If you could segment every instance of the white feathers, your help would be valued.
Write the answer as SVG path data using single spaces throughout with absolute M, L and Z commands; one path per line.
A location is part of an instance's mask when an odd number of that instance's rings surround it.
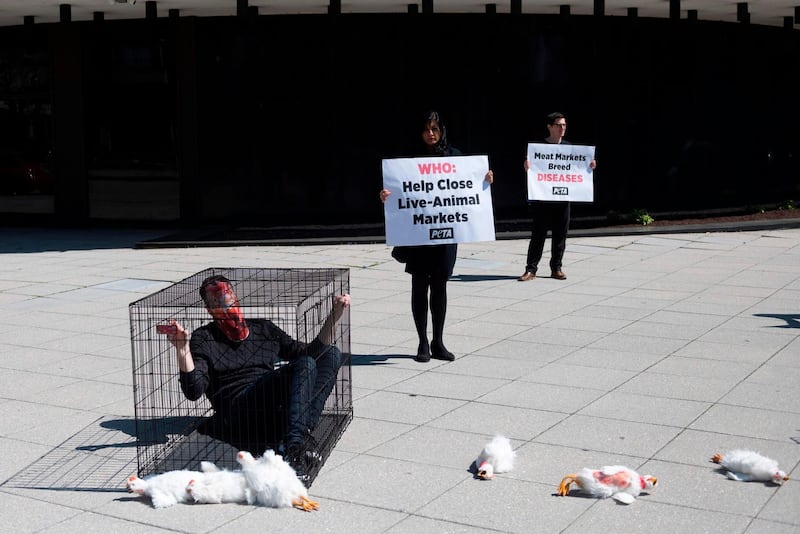
M 495 435 L 493 439 L 485 445 L 475 462 L 478 478 L 485 480 L 493 479 L 495 473 L 503 473 L 512 470 L 516 454 L 511 445 L 509 439 L 501 435 Z
M 318 504 L 308 498 L 307 489 L 291 466 L 272 450 L 267 450 L 262 457 L 255 459 L 249 452 L 240 451 L 236 458 L 243 469 L 234 471 L 220 468 L 210 462 L 201 462 L 201 471 L 179 470 L 148 476 L 142 479 L 135 475 L 130 476 L 126 482 L 128 491 L 150 497 L 154 508 L 163 508 L 179 503 L 217 504 L 222 503 L 245 503 L 278 508 L 294 507 L 307 511 L 318 510 Z
M 294 507 L 309 511 L 318 509 L 318 504 L 308 498 L 307 489 L 299 479 L 291 466 L 272 450 L 267 450 L 260 458 L 256 459 L 248 451 L 240 451 L 236 457 L 241 466 L 248 489 L 247 503 L 277 508 Z
M 730 479 L 738 481 L 758 481 L 771 482 L 778 484 L 789 479 L 785 472 L 779 469 L 777 461 L 766 457 L 752 450 L 734 449 L 722 454 L 716 454 L 710 459 L 727 470 L 726 474 Z
M 235 471 L 220 469 L 214 464 L 209 462 L 201 462 L 202 474 L 188 483 L 185 489 L 195 503 L 205 504 L 240 503 L 247 501 L 247 491 L 246 481 L 242 471 Z
M 657 479 L 649 475 L 641 476 L 635 471 L 624 466 L 616 465 L 612 466 L 605 466 L 599 469 L 583 468 L 576 473 L 565 476 L 560 483 L 557 494 L 563 496 L 569 494 L 571 484 L 575 483 L 585 492 L 596 498 L 606 498 L 610 497 L 625 504 L 632 504 L 642 491 L 652 489 L 657 483 Z
M 144 477 L 131 476 L 126 480 L 127 491 L 150 497 L 153 508 L 164 508 L 180 503 L 245 503 L 276 508 L 294 507 L 307 511 L 319 510 L 319 504 L 308 498 L 308 490 L 289 463 L 272 450 L 267 450 L 261 457 L 255 458 L 248 451 L 240 451 L 237 456 L 241 470 L 221 469 L 211 462 L 201 462 L 201 471 L 177 470 Z M 569 495 L 572 484 L 576 484 L 582 492 L 596 498 L 611 498 L 621 503 L 632 504 L 641 493 L 656 487 L 658 480 L 650 475 L 641 476 L 634 470 L 622 465 L 612 465 L 594 469 L 585 467 L 564 477 L 558 487 L 557 496 Z M 760 481 L 778 484 L 790 478 L 780 469 L 776 461 L 751 450 L 733 449 L 725 453 L 717 453 L 710 460 L 720 465 L 728 478 L 738 481 Z M 486 480 L 492 479 L 496 474 L 512 471 L 517 456 L 509 439 L 501 435 L 495 435 L 484 447 L 474 463 L 477 477 Z
M 128 491 L 150 497 L 153 508 L 162 508 L 189 501 L 191 496 L 185 491 L 190 481 L 203 475 L 200 471 L 176 470 L 159 474 L 147 476 L 143 478 L 133 475 L 128 478 L 126 484 Z

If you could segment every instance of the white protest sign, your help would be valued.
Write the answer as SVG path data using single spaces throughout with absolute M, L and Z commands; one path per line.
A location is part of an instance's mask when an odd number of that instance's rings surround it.
M 531 143 L 528 146 L 528 159 L 530 167 L 527 173 L 527 184 L 528 200 L 554 201 L 593 202 L 593 171 L 588 164 L 594 159 L 595 147 L 569 144 Z
M 382 161 L 383 187 L 391 192 L 384 205 L 387 245 L 422 245 L 487 241 L 495 241 L 495 234 L 491 190 L 490 185 L 484 181 L 488 169 L 488 155 L 476 156 L 456 156 L 386 159 Z

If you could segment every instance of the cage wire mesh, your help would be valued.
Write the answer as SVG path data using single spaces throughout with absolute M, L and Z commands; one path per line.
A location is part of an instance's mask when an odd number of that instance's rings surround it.
M 235 417 L 251 421 L 223 419 L 214 410 L 205 395 L 195 401 L 187 400 L 181 389 L 176 351 L 165 335 L 156 332 L 156 326 L 174 319 L 190 332 L 213 321 L 199 293 L 201 282 L 211 275 L 222 275 L 229 279 L 245 317 L 249 319 L 267 319 L 297 341 L 310 344 L 319 335 L 325 321 L 333 310 L 333 296 L 349 293 L 349 269 L 208 268 L 129 305 L 130 317 L 138 474 L 143 476 L 179 469 L 198 469 L 200 461 L 211 461 L 224 468 L 236 468 L 236 451 L 248 450 L 256 456 L 268 449 L 280 449 L 286 428 L 289 381 L 281 380 L 275 390 L 276 396 L 266 416 L 253 423 L 252 411 L 264 410 L 264 406 L 244 406 Z M 334 329 L 332 343 L 341 353 L 341 363 L 319 419 L 304 443 L 304 448 L 315 453 L 318 461 L 308 467 L 309 486 L 353 417 L 350 350 L 350 320 L 348 307 Z M 287 362 L 279 362 L 274 372 L 279 372 Z

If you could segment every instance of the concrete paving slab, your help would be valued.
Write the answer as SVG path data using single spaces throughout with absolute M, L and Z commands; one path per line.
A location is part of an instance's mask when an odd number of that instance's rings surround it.
M 388 386 L 384 390 L 416 396 L 442 397 L 459 400 L 475 400 L 506 385 L 509 381 L 505 379 L 491 378 L 484 376 L 469 376 L 456 374 L 440 373 L 435 370 L 431 370 L 417 375 Z
M 796 356 L 800 353 L 800 339 L 795 339 L 789 343 L 769 359 L 770 363 L 783 366 L 792 367 L 800 367 L 800 357 Z
M 18 399 L 22 401 L 33 401 L 37 399 L 40 392 L 47 391 L 80 381 L 71 377 L 63 377 L 49 374 L 35 373 L 28 371 L 18 371 L 11 369 L 0 370 L 0 375 L 3 379 L 2 396 L 8 399 Z
M 578 447 L 590 450 L 648 458 L 663 447 L 678 435 L 682 429 L 673 427 L 637 422 L 623 421 L 578 415 L 574 415 L 564 420 L 535 438 L 535 442 L 540 443 Z
M 105 534 L 112 531 L 116 534 L 140 534 L 143 526 L 134 524 L 128 521 L 112 518 L 106 515 L 85 512 L 72 517 L 54 526 L 46 528 L 40 531 L 41 533 L 56 534 L 67 532 L 80 532 L 83 534 Z M 174 532 L 172 529 L 162 529 L 152 525 L 148 525 L 147 531 L 154 534 Z
M 406 380 L 424 371 L 420 368 L 410 369 L 393 366 L 389 369 L 385 369 L 380 366 L 374 364 L 374 360 L 370 360 L 365 362 L 355 359 L 352 363 L 352 377 L 354 382 L 361 385 L 361 387 L 372 389 L 384 389 L 390 386 Z
M 709 410 L 690 425 L 692 429 L 723 433 L 730 433 L 742 436 L 763 438 L 779 440 L 786 439 L 788 432 L 798 433 L 797 431 L 788 429 L 800 429 L 800 415 L 769 410 L 719 404 L 715 404 Z
M 712 403 L 664 397 L 659 397 L 652 394 L 636 394 L 619 391 L 611 391 L 578 411 L 577 414 L 626 421 L 636 421 L 668 426 L 685 427 L 707 410 Z M 678 377 L 670 377 L 677 382 L 682 380 Z
M 629 352 L 640 352 L 658 356 L 666 356 L 685 346 L 689 341 L 682 339 L 655 337 L 647 335 L 641 335 L 627 334 L 623 332 L 615 332 L 604 336 L 596 340 L 589 345 L 590 348 Z
M 530 440 L 564 419 L 567 414 L 524 408 L 520 408 L 481 402 L 470 402 L 426 424 L 430 427 L 453 430 L 462 430 L 466 429 L 487 435 L 500 434 L 515 440 Z
M 672 374 L 687 377 L 694 377 L 700 379 L 717 379 L 737 383 L 753 372 L 758 367 L 758 363 L 737 362 L 715 359 L 686 357 L 678 355 L 671 355 L 654 364 L 649 370 L 655 373 Z
M 93 509 L 95 513 L 129 522 L 139 523 L 144 531 L 153 528 L 164 529 L 172 531 L 195 532 L 208 532 L 213 531 L 252 513 L 257 513 L 262 510 L 257 507 L 240 504 L 200 505 L 179 504 L 166 508 L 154 509 L 149 498 L 125 492 L 115 497 L 112 501 Z M 273 512 L 301 514 L 302 512 L 294 509 L 264 510 Z
M 649 368 L 665 358 L 663 355 L 643 352 L 632 352 L 610 348 L 599 348 L 591 347 L 578 349 L 566 355 L 557 361 L 562 364 L 584 366 L 639 372 Z
M 546 324 L 531 328 L 509 337 L 511 341 L 533 342 L 545 344 L 579 347 L 584 347 L 605 338 L 608 333 L 602 332 L 563 327 L 559 328 Z
M 573 311 L 569 314 L 578 317 L 596 317 L 610 319 L 615 319 L 629 321 L 634 321 L 652 315 L 652 310 L 630 308 L 626 307 L 622 307 L 610 306 L 602 303 L 595 305 L 591 305 Z
M 635 376 L 634 372 L 611 369 L 607 369 L 578 365 L 572 365 L 557 362 L 547 364 L 521 377 L 520 380 L 525 381 L 565 386 L 570 386 L 578 384 L 584 387 L 606 391 L 615 389 Z
M 796 527 L 800 521 L 800 509 L 797 505 L 800 500 L 800 489 L 796 484 L 791 485 L 781 486 L 780 491 L 775 491 L 773 496 L 759 513 L 758 518 L 786 524 L 790 524 Z M 796 475 L 796 470 L 790 473 Z
M 516 359 L 541 364 L 549 363 L 575 351 L 576 347 L 572 346 L 549 344 L 535 342 L 511 340 L 506 339 L 493 342 L 475 351 L 471 354 L 490 357 L 501 358 Z
M 598 534 L 610 532 L 645 532 L 653 529 L 655 525 L 663 525 L 672 532 L 699 532 L 718 533 L 743 532 L 749 524 L 749 517 L 721 513 L 702 509 L 682 507 L 654 502 L 651 497 L 656 495 L 655 490 L 652 496 L 640 496 L 632 506 L 620 505 L 610 499 L 599 502 L 591 510 L 591 514 L 587 513 L 576 520 L 568 529 L 564 530 L 564 534 L 574 534 L 583 533 Z
M 685 345 L 674 351 L 673 355 L 688 358 L 709 359 L 737 363 L 756 365 L 760 365 L 768 359 L 775 353 L 775 349 L 771 349 L 753 344 L 735 344 L 712 341 L 693 340 L 686 343 Z
M 244 532 L 265 532 L 285 534 L 295 534 L 299 532 L 323 532 L 335 534 L 350 534 L 354 532 L 369 534 L 387 532 L 410 515 L 387 509 L 313 496 L 320 503 L 320 510 L 312 513 L 308 513 L 296 510 L 257 508 L 235 520 L 213 530 L 214 533 L 237 534 Z
M 408 424 L 423 424 L 463 405 L 467 401 L 433 397 L 425 397 L 412 394 L 397 393 L 385 391 L 378 391 L 366 397 L 354 401 L 354 410 L 358 410 L 361 417 Z
M 3 518 L 3 528 L 10 532 L 23 534 L 39 532 L 43 529 L 56 526 L 71 518 L 83 514 L 81 510 L 60 505 L 42 500 L 27 498 L 5 492 L 3 492 L 3 497 L 0 501 L 0 514 Z
M 677 325 L 647 320 L 642 320 L 618 330 L 621 334 L 642 335 L 657 338 L 661 338 L 683 340 L 692 340 L 708 332 L 709 328 L 703 325 Z
M 473 476 L 463 467 L 452 468 L 437 466 L 421 462 L 412 462 L 369 455 L 361 455 L 342 465 L 326 473 L 325 480 L 315 481 L 314 490 L 321 496 L 328 495 L 333 485 L 336 489 L 336 494 L 348 502 L 363 504 L 378 508 L 408 513 L 415 513 L 428 503 L 467 480 L 473 483 Z M 353 472 L 368 472 L 373 474 L 369 477 L 352 477 Z M 393 480 L 391 484 L 384 483 L 389 479 Z
M 472 433 L 429 426 L 421 426 L 376 447 L 368 452 L 372 456 L 395 459 L 413 463 L 423 459 L 426 464 L 463 470 L 474 475 L 474 462 L 486 444 L 490 441 L 491 437 L 477 433 Z M 512 441 L 512 447 L 519 446 L 519 442 Z M 457 443 L 458 447 L 453 446 Z
M 800 388 L 800 367 L 790 367 L 773 363 L 773 360 L 771 360 L 757 369 L 747 377 L 747 381 L 751 384 L 761 384 L 765 385 L 778 384 L 795 389 Z M 800 390 L 794 394 L 795 399 L 800 396 Z
M 359 453 L 363 453 L 405 434 L 416 428 L 416 425 L 369 419 L 359 417 L 353 419 L 345 433 L 337 444 L 337 450 Z
M 38 444 L 12 438 L 4 437 L 0 439 L 0 446 L 4 452 L 0 457 L 0 480 L 7 481 L 17 474 L 22 467 L 31 463 L 43 456 L 51 450 L 52 446 L 45 444 Z M 1 403 L 0 408 L 6 410 L 9 406 L 3 406 L 7 403 Z
M 800 383 L 778 381 L 771 384 L 755 384 L 747 382 L 738 385 L 726 395 L 720 399 L 722 403 L 739 406 L 789 412 L 800 415 Z
M 574 499 L 553 497 L 553 486 L 501 477 L 497 475 L 492 481 L 469 480 L 465 481 L 437 499 L 431 501 L 419 510 L 420 515 L 444 520 L 459 521 L 487 529 L 495 529 L 504 532 L 523 533 L 553 531 L 558 532 L 565 528 L 592 504 L 585 499 Z M 470 504 L 480 502 L 480 506 Z
M 729 392 L 735 383 L 731 381 L 704 377 L 684 376 L 669 374 L 662 374 L 654 372 L 644 372 L 631 379 L 619 388 L 620 392 L 676 399 L 682 399 L 710 403 L 718 400 Z
M 796 524 L 786 523 L 781 523 L 759 519 L 755 519 L 748 527 L 745 534 L 786 534 L 795 533 L 797 530 Z
M 564 386 L 529 382 L 515 381 L 502 386 L 488 393 L 479 399 L 483 402 L 507 406 L 512 406 L 565 413 L 574 413 L 602 396 L 603 392 L 599 390 L 574 386 Z
M 474 527 L 455 522 L 437 520 L 415 516 L 410 516 L 386 531 L 389 534 L 418 534 L 421 532 L 434 532 L 452 534 L 481 534 L 486 532 L 486 529 L 479 527 Z

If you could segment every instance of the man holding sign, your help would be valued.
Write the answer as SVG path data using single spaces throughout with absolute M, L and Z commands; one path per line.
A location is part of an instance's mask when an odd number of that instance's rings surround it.
M 462 156 L 460 151 L 448 144 L 445 126 L 437 112 L 431 111 L 424 116 L 421 135 L 424 157 L 383 160 L 384 186 L 379 195 L 385 210 L 387 243 L 394 246 L 392 256 L 406 264 L 405 269 L 412 277 L 411 307 L 419 342 L 415 360 L 419 362 L 427 362 L 432 358 L 453 361 L 455 357 L 444 345 L 443 334 L 447 304 L 446 285 L 455 264 L 458 242 L 495 240 L 490 184 L 494 181 L 486 156 Z M 433 329 L 432 342 L 428 343 L 427 328 L 428 306 L 429 302 Z
M 535 279 L 548 229 L 552 231 L 550 267 L 552 279 L 565 280 L 566 276 L 562 269 L 562 263 L 570 219 L 570 201 L 593 201 L 592 173 L 596 166 L 593 147 L 571 145 L 564 137 L 566 130 L 566 119 L 563 114 L 555 112 L 547 115 L 547 126 L 549 134 L 544 144 L 529 144 L 525 168 L 528 175 L 528 198 L 533 208 L 532 234 L 528 249 L 525 272 L 519 277 L 518 281 L 529 281 Z

